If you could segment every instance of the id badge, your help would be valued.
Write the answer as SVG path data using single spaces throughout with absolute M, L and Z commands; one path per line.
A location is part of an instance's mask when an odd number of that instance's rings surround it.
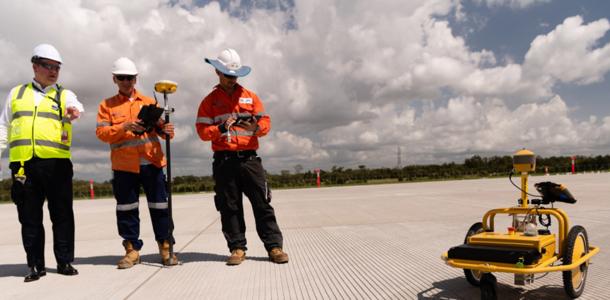
M 67 143 L 68 141 L 68 132 L 65 130 L 63 130 L 61 136 L 61 142 L 63 143 Z

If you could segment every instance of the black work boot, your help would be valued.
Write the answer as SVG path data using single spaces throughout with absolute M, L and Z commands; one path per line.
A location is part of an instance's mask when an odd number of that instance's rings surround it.
M 70 276 L 77 275 L 78 273 L 78 272 L 70 263 L 67 263 L 63 264 L 58 264 L 57 269 L 57 273 L 64 275 Z
M 36 266 L 36 269 L 39 277 L 41 277 L 46 276 L 47 272 L 46 273 L 46 268 L 43 266 Z
M 40 278 L 39 274 L 35 269 L 35 267 L 30 267 L 30 271 L 28 275 L 25 276 L 24 281 L 25 282 L 29 282 L 38 280 Z

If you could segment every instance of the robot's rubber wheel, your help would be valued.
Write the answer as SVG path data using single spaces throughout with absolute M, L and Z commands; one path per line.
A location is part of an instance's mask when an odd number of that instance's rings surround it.
M 484 273 L 481 278 L 480 285 L 481 296 L 481 300 L 497 300 L 497 296 L 496 292 L 497 286 L 497 281 L 495 276 L 490 273 Z
M 464 273 L 467 280 L 471 285 L 476 286 L 480 286 L 481 278 L 483 274 L 483 272 L 474 270 L 467 269 L 463 269 Z M 481 222 L 478 222 L 473 224 L 468 231 L 464 240 L 464 244 L 467 244 L 468 240 L 468 237 L 483 232 L 483 226 Z
M 496 300 L 498 299 L 498 295 L 496 293 L 496 289 L 498 286 L 498 281 L 497 281 L 495 276 L 494 276 L 490 273 L 485 273 L 481 278 L 481 300 Z
M 570 229 L 566 240 L 564 243 L 563 264 L 565 265 L 570 264 L 588 253 L 589 249 L 588 238 L 586 231 L 582 226 L 576 225 Z M 562 272 L 563 278 L 564 288 L 569 297 L 577 298 L 582 294 L 584 290 L 588 267 L 588 261 L 571 270 Z

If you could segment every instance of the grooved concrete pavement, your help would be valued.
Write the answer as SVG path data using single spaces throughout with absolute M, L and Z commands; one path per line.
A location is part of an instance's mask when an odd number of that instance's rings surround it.
M 248 248 L 247 260 L 239 266 L 231 267 L 224 265 L 228 252 L 220 228 L 219 216 L 214 207 L 212 194 L 174 195 L 176 251 L 183 262 L 181 266 L 165 268 L 160 265 L 145 200 L 141 199 L 142 238 L 145 244 L 141 254 L 143 263 L 127 270 L 118 270 L 115 265 L 123 253 L 115 222 L 115 203 L 113 199 L 75 201 L 76 229 L 76 259 L 74 263 L 80 274 L 71 278 L 57 274 L 52 249 L 51 225 L 45 207 L 46 251 L 48 275 L 35 282 L 23 283 L 26 267 L 15 207 L 11 203 L 0 205 L 0 225 L 3 231 L 0 241 L 0 299 L 479 299 L 479 290 L 467 283 L 461 270 L 450 268 L 441 261 L 440 255 L 450 247 L 461 243 L 469 226 L 479 221 L 488 209 L 515 205 L 519 192 L 505 179 L 488 179 L 274 191 L 273 203 L 285 240 L 285 249 L 290 256 L 289 264 L 279 265 L 270 263 L 256 233 L 250 206 L 246 204 Z M 574 205 L 560 203 L 556 205 L 567 211 L 574 224 L 583 225 L 588 232 L 591 244 L 603 248 L 592 260 L 584 294 L 580 299 L 606 299 L 610 293 L 610 236 L 609 173 L 541 177 L 531 177 L 530 183 L 548 180 L 565 184 L 580 202 Z M 536 276 L 535 284 L 523 287 L 513 286 L 512 274 L 497 274 L 500 299 L 568 299 L 563 290 L 561 272 Z

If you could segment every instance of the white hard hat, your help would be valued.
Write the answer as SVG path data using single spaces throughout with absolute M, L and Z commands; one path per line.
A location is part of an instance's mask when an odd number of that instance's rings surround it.
M 112 74 L 119 75 L 137 75 L 138 73 L 137 69 L 133 61 L 129 60 L 131 59 L 125 57 L 121 57 L 114 62 L 113 67 Z
M 233 49 L 227 48 L 218 55 L 217 59 L 213 59 L 205 58 L 206 62 L 212 65 L 218 70 L 224 74 L 231 76 L 235 76 L 242 77 L 248 75 L 251 70 L 250 66 L 242 66 L 239 54 Z
M 49 44 L 40 44 L 34 48 L 32 56 L 32 61 L 33 61 L 39 58 L 44 58 L 56 61 L 60 63 L 62 63 L 63 62 L 61 57 L 59 53 L 56 48 Z

